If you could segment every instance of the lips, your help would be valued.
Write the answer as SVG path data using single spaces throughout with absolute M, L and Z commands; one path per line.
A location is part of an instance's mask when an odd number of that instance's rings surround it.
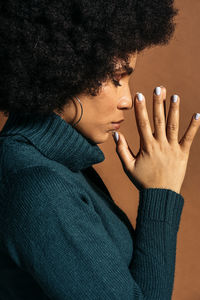
M 114 122 L 111 123 L 115 124 L 119 124 L 125 120 L 124 119 Z
M 121 120 L 120 120 L 116 122 L 112 122 L 112 128 L 116 130 L 120 128 L 120 123 L 121 123 L 125 120 L 123 119 Z

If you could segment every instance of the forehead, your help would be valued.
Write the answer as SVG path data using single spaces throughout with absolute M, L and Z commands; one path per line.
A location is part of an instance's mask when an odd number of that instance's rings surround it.
M 134 68 L 136 64 L 137 57 L 137 53 L 130 56 L 130 67 L 133 67 Z

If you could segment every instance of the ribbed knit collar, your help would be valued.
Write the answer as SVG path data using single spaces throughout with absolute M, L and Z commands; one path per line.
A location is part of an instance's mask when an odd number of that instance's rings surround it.
M 49 115 L 40 117 L 37 115 L 31 114 L 31 116 L 13 113 L 9 113 L 9 116 L 0 134 L 0 136 L 20 135 L 28 139 L 30 143 L 34 145 L 43 155 L 68 167 L 73 171 L 78 171 L 86 168 L 94 164 L 102 162 L 105 158 L 104 154 L 98 146 L 92 141 L 84 136 L 63 119 L 54 112 Z

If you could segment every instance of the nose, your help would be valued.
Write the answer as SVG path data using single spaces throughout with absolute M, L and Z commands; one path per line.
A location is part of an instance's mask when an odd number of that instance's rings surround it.
M 132 109 L 133 107 L 133 98 L 130 92 L 130 91 L 129 87 L 128 90 L 123 93 L 122 97 L 120 97 L 118 105 L 118 108 L 123 109 Z

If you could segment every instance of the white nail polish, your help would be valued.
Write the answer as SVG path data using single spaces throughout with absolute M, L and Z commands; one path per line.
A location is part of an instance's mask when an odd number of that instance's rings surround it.
M 198 120 L 200 118 L 200 114 L 198 113 L 196 113 L 195 118 L 195 120 Z
M 138 100 L 141 101 L 143 100 L 143 94 L 138 92 L 137 95 Z
M 178 101 L 178 96 L 177 95 L 173 95 L 172 98 L 172 102 L 174 103 Z
M 116 143 L 117 143 L 119 139 L 119 135 L 118 132 L 114 131 L 115 132 L 112 132 L 113 137 Z
M 155 89 L 155 93 L 156 95 L 160 95 L 161 93 L 161 88 L 160 87 L 156 87 Z

